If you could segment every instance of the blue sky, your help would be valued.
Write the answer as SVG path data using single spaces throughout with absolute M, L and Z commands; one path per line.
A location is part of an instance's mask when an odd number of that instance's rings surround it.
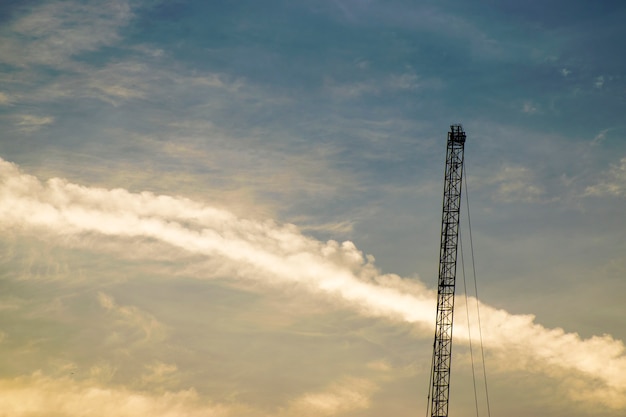
M 432 341 L 446 134 L 451 123 L 462 123 L 467 133 L 466 172 L 493 415 L 619 416 L 626 410 L 625 306 L 626 274 L 624 205 L 626 196 L 626 56 L 623 51 L 625 5 L 616 1 L 587 2 L 306 0 L 290 1 L 122 1 L 49 1 L 3 2 L 0 6 L 0 209 L 2 284 L 0 299 L 0 415 L 88 415 L 317 416 L 414 415 L 425 410 Z M 463 295 L 458 298 L 450 414 L 475 415 Z M 469 245 L 466 214 L 462 230 L 466 262 Z

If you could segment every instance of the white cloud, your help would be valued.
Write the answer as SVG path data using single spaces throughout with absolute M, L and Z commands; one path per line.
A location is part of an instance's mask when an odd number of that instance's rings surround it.
M 150 64 L 162 57 L 163 52 L 147 47 L 129 48 L 144 60 L 140 63 L 131 59 L 108 63 L 97 67 L 75 58 L 82 53 L 94 51 L 106 46 L 114 45 L 121 40 L 120 31 L 134 18 L 131 2 L 122 0 L 104 2 L 92 1 L 83 2 L 57 1 L 43 3 L 21 14 L 0 31 L 0 62 L 19 68 L 6 82 L 17 87 L 18 92 L 4 98 L 13 102 L 51 101 L 66 98 L 94 98 L 116 105 L 124 101 L 143 98 L 151 89 L 150 85 L 164 85 L 164 72 L 145 67 L 145 60 Z M 53 77 L 44 70 L 45 66 L 59 70 Z M 0 104 L 5 104 L 0 95 Z
M 82 52 L 94 50 L 104 45 L 110 45 L 119 39 L 118 30 L 127 24 L 132 16 L 131 8 L 128 2 L 122 0 L 102 2 L 95 1 L 89 2 L 55 1 L 42 4 L 33 9 L 31 13 L 25 14 L 7 26 L 0 34 L 0 62 L 22 67 L 33 65 L 46 65 L 61 68 L 70 68 L 75 65 L 68 60 L 73 56 Z
M 10 96 L 3 92 L 0 92 L 0 105 L 7 105 L 11 104 L 12 100 L 12 99 Z
M 591 142 L 592 145 L 596 145 L 602 142 L 606 139 L 606 135 L 607 133 L 610 129 L 603 129 L 595 136 L 594 137 Z
M 596 78 L 594 82 L 594 86 L 599 89 L 602 88 L 605 82 L 605 80 L 604 76 L 601 75 Z
M 153 57 L 138 56 L 104 64 L 95 67 L 85 63 L 76 66 L 69 71 L 65 71 L 46 82 L 28 89 L 21 89 L 20 94 L 14 94 L 11 98 L 12 102 L 57 102 L 64 99 L 94 99 L 116 106 L 134 100 L 150 98 L 160 102 L 166 102 L 174 97 L 204 95 L 205 102 L 217 102 L 225 97 L 215 95 L 219 93 L 241 97 L 249 92 L 243 79 L 232 79 L 223 74 L 213 73 L 196 74 L 179 68 L 175 69 L 168 67 L 167 62 L 157 55 Z M 20 76 L 16 75 L 10 82 L 21 83 Z M 25 80 L 30 76 L 24 75 Z
M 122 189 L 109 190 L 79 186 L 57 178 L 42 183 L 34 177 L 23 174 L 12 163 L 2 162 L 0 166 L 0 225 L 3 229 L 42 230 L 58 234 L 116 239 L 124 246 L 124 239 L 133 238 L 133 245 L 141 246 L 143 241 L 158 241 L 186 252 L 217 260 L 228 270 L 231 277 L 260 283 L 274 288 L 295 287 L 353 309 L 366 316 L 383 318 L 416 324 L 430 336 L 434 322 L 435 295 L 416 280 L 406 280 L 394 275 L 382 275 L 373 264 L 373 258 L 365 257 L 352 242 L 320 242 L 305 236 L 293 225 L 279 225 L 271 221 L 256 221 L 238 218 L 231 213 L 185 199 L 144 193 L 134 194 Z M 536 370 L 555 369 L 587 379 L 592 386 L 601 382 L 608 391 L 626 394 L 626 360 L 624 344 L 608 335 L 583 339 L 578 335 L 558 329 L 548 329 L 535 323 L 532 315 L 515 315 L 483 305 L 483 335 L 487 348 L 504 357 L 514 356 L 518 363 L 537 364 Z M 102 307 L 142 330 L 147 338 L 153 334 L 153 317 L 132 307 L 119 306 L 109 295 L 101 294 L 99 298 Z M 504 195 L 535 195 L 536 191 L 513 181 L 504 187 Z M 336 402 L 330 397 L 312 395 L 304 403 L 331 410 Z M 467 341 L 468 333 L 463 324 L 455 328 L 456 341 Z M 526 170 L 505 170 L 505 178 L 519 178 Z M 358 404 L 362 397 L 345 392 Z M 625 406 L 622 402 L 606 404 L 615 407 Z M 203 273 L 209 277 L 215 271 L 207 270 Z M 590 394 L 597 401 L 605 401 Z M 622 164 L 626 170 L 626 160 Z
M 134 391 L 124 387 L 111 387 L 103 386 L 91 380 L 75 380 L 71 378 L 51 378 L 37 372 L 29 376 L 10 379 L 0 379 L 0 417 L 25 417 L 38 415 L 72 417 L 86 416 L 95 417 L 142 417 L 146 416 L 161 417 L 223 417 L 240 415 L 236 407 L 212 404 L 202 400 L 196 391 L 192 389 L 154 394 L 148 392 Z
M 367 364 L 367 367 L 370 369 L 382 372 L 387 372 L 391 370 L 392 370 L 392 368 L 390 364 L 386 361 L 382 360 L 377 360 L 379 361 L 373 361 Z
M 533 114 L 537 112 L 537 108 L 532 102 L 528 101 L 524 103 L 522 109 L 523 112 L 529 114 Z
M 361 81 L 341 83 L 327 78 L 325 83 L 327 88 L 331 94 L 337 97 L 347 99 L 357 98 L 366 95 L 370 95 L 383 94 L 391 92 L 406 91 L 412 91 L 417 89 L 422 85 L 419 81 L 419 77 L 413 70 L 409 70 L 403 73 L 394 74 L 378 79 L 370 79 Z M 429 81 L 428 84 L 436 85 L 436 81 Z
M 21 131 L 25 133 L 30 133 L 38 130 L 45 126 L 53 123 L 55 119 L 50 116 L 39 116 L 24 114 L 15 116 L 17 128 Z
M 158 361 L 149 365 L 144 366 L 148 372 L 141 376 L 141 381 L 142 385 L 162 387 L 170 384 L 177 385 L 179 381 L 178 374 L 178 367 L 174 364 L 169 364 Z
M 98 295 L 98 300 L 101 306 L 107 311 L 113 314 L 117 317 L 118 326 L 139 331 L 140 335 L 137 339 L 142 343 L 163 339 L 165 335 L 165 330 L 163 325 L 152 315 L 134 306 L 119 306 L 111 296 L 100 292 Z M 124 340 L 125 344 L 131 340 Z
M 185 94 L 191 91 L 207 89 L 240 93 L 245 84 L 241 79 L 232 80 L 221 74 L 199 74 L 179 68 L 169 68 L 163 50 L 145 45 L 133 46 L 119 45 L 127 52 L 133 53 L 132 57 L 94 65 L 75 58 L 82 53 L 94 51 L 106 46 L 116 45 L 121 39 L 120 31 L 132 21 L 134 14 L 133 9 L 138 3 L 122 0 L 104 2 L 94 1 L 81 2 L 67 1 L 52 1 L 27 10 L 0 30 L 0 62 L 20 68 L 5 79 L 8 86 L 12 84 L 17 92 L 10 95 L 0 92 L 0 106 L 16 102 L 43 102 L 64 99 L 97 99 L 116 106 L 127 101 L 154 97 L 157 102 L 171 99 L 173 92 Z M 41 67 L 52 67 L 59 71 L 52 76 Z
M 362 69 L 360 70 L 365 70 L 369 68 L 371 64 L 368 60 L 363 59 L 359 59 L 356 63 L 357 68 Z
M 626 158 L 621 158 L 619 165 L 611 165 L 608 171 L 604 174 L 602 179 L 595 184 L 587 187 L 585 191 L 585 195 L 592 196 L 609 196 L 622 197 L 626 196 Z
M 365 379 L 351 378 L 344 378 L 343 380 L 333 383 L 324 391 L 306 393 L 294 400 L 288 409 L 286 415 L 303 416 L 301 417 L 314 416 L 330 416 L 340 414 L 344 412 L 358 410 L 367 409 L 370 404 L 369 396 L 378 388 L 371 382 Z
M 561 74 L 565 77 L 567 77 L 570 73 L 571 75 L 571 71 L 566 68 L 562 68 L 564 69 L 561 69 Z
M 96 417 L 142 417 L 146 416 L 163 417 L 267 417 L 272 416 L 287 417 L 332 416 L 352 411 L 367 409 L 370 404 L 370 397 L 377 388 L 375 384 L 360 378 L 345 377 L 321 390 L 304 393 L 279 410 L 266 411 L 261 409 L 254 409 L 244 404 L 211 402 L 193 388 L 174 391 L 162 391 L 133 390 L 125 386 L 105 385 L 93 378 L 77 379 L 67 376 L 58 378 L 54 378 L 37 371 L 30 375 L 8 379 L 0 379 L 0 417 L 27 417 L 37 415 L 73 417 L 85 416 Z M 158 363 L 155 368 L 157 373 L 161 367 L 166 374 L 172 372 L 169 366 Z
M 415 90 L 419 86 L 418 81 L 418 75 L 411 71 L 396 75 L 391 75 L 388 80 L 387 84 L 390 89 L 399 90 Z
M 296 223 L 301 224 L 300 229 L 304 231 L 320 231 L 324 232 L 331 233 L 335 236 L 340 235 L 347 235 L 353 231 L 354 223 L 353 221 L 343 221 L 330 223 L 318 224 L 306 224 L 306 218 L 297 218 L 292 220 Z
M 487 182 L 496 186 L 495 191 L 494 198 L 499 201 L 506 202 L 513 202 L 517 201 L 530 202 L 538 201 L 545 193 L 543 189 L 535 183 L 534 176 L 528 168 L 519 166 L 504 166 L 496 175 L 490 178 Z

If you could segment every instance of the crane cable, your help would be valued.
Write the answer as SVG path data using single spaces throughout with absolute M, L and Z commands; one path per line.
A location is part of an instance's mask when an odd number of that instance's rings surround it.
M 479 417 L 478 397 L 477 396 L 476 380 L 475 369 L 471 331 L 469 308 L 467 289 L 465 271 L 463 247 L 461 237 L 461 233 L 459 230 L 459 245 L 461 260 L 461 269 L 462 273 L 464 290 L 465 302 L 465 306 L 467 321 L 467 326 L 469 346 L 471 365 L 473 388 L 475 404 L 476 417 Z
M 487 412 L 488 417 L 491 417 L 487 378 L 485 362 L 485 358 L 481 323 L 480 316 L 479 301 L 477 285 L 475 261 L 472 235 L 468 188 L 467 181 L 467 169 L 464 162 L 464 169 L 465 173 L 464 178 L 466 203 L 466 207 L 468 219 L 468 225 L 472 266 L 476 304 L 478 326 L 484 383 L 485 394 L 486 398 Z M 470 320 L 467 289 L 465 276 L 465 272 L 463 252 L 461 236 L 461 230 L 459 230 L 459 241 L 460 247 L 463 282 L 464 287 L 468 332 L 469 345 L 472 368 L 472 373 L 476 412 L 477 417 L 478 417 L 478 402 L 474 364 L 472 341 L 470 330 Z
M 431 402 L 432 386 L 431 382 L 433 377 L 434 370 L 435 356 L 433 351 L 433 355 L 431 361 L 428 392 L 427 398 L 426 411 L 426 417 L 430 414 L 431 408 Z M 434 348 L 434 343 L 433 346 Z

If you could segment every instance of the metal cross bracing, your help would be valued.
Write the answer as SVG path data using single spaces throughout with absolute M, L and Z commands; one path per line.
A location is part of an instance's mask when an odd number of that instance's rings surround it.
M 433 349 L 431 400 L 431 417 L 448 417 L 448 411 L 453 320 L 459 220 L 464 156 L 464 145 L 466 137 L 461 125 L 452 125 L 448 133 L 444 187 L 438 285 L 438 295 L 435 337 Z

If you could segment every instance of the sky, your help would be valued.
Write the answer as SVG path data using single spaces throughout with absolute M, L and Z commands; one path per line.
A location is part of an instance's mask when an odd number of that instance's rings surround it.
M 446 136 L 451 124 L 462 124 L 467 135 L 450 398 L 451 417 L 485 416 L 610 417 L 626 416 L 626 221 L 626 56 L 624 50 L 626 7 L 622 1 L 404 0 L 199 0 L 40 1 L 1 1 L 0 7 L 0 416 L 108 416 L 202 417 L 412 416 L 426 414 L 434 327 Z

